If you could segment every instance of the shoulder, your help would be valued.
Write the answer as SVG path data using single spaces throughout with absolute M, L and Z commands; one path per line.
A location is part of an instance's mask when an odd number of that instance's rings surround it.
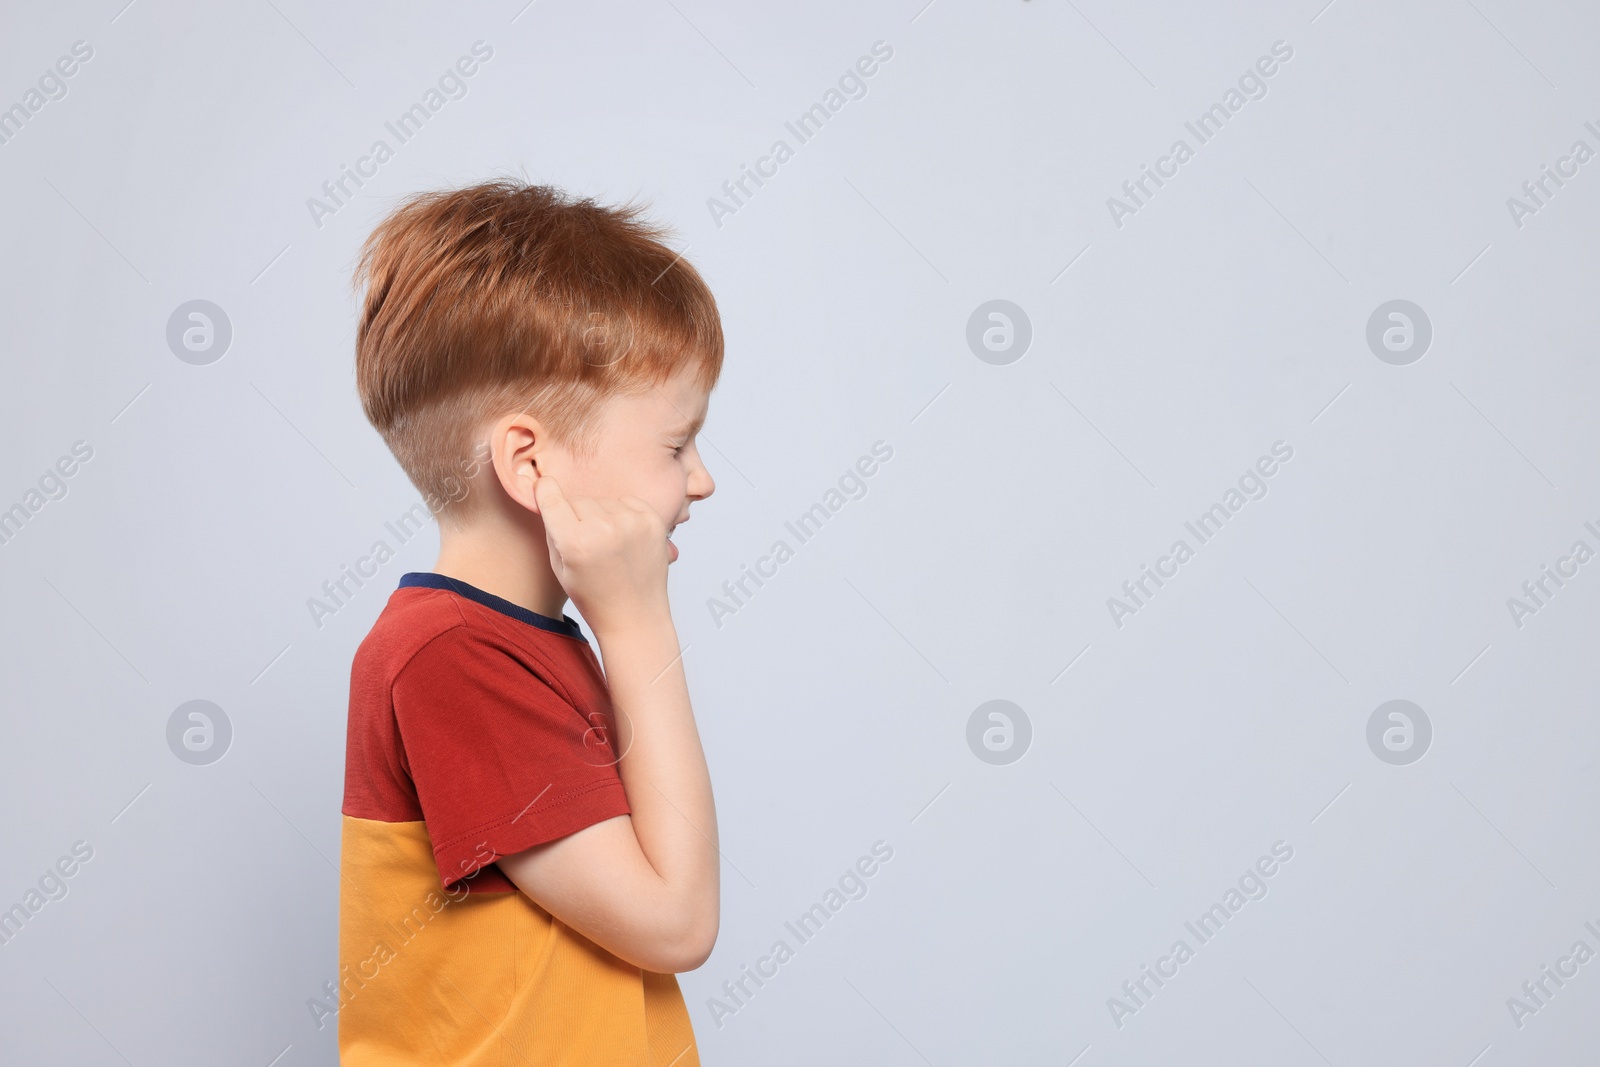
M 396 590 L 356 652 L 352 666 L 352 690 L 377 704 L 388 704 L 405 693 L 439 695 L 459 686 L 465 692 L 488 690 L 505 693 L 531 688 L 548 689 L 567 703 L 580 708 L 604 701 L 605 683 L 599 663 L 586 641 L 543 630 L 442 588 L 406 586 Z
M 402 588 L 394 591 L 371 629 L 357 648 L 352 665 L 353 679 L 393 679 L 422 651 L 441 637 L 465 626 L 466 621 L 447 595 L 435 590 L 415 588 Z

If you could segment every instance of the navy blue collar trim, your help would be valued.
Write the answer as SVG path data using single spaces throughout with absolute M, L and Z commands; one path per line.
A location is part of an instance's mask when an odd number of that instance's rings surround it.
M 535 627 L 586 642 L 578 622 L 566 614 L 559 620 L 532 611 L 460 580 L 432 572 L 409 572 L 402 575 L 398 584 L 400 588 L 419 587 L 448 590 L 512 618 Z

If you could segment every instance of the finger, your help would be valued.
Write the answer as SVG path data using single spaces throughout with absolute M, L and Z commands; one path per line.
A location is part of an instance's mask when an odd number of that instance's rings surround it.
M 650 524 L 665 529 L 669 524 L 668 520 L 664 519 L 653 505 L 638 496 L 629 496 L 621 499 L 621 503 L 628 509 L 641 516 Z
M 546 475 L 538 477 L 534 483 L 534 493 L 539 512 L 545 521 L 547 531 L 559 532 L 568 529 L 580 520 L 554 477 Z
M 603 517 L 607 510 L 602 499 L 582 496 L 572 496 L 565 498 L 579 522 L 589 521 L 598 518 Z
M 619 498 L 618 503 L 630 510 L 644 512 L 655 513 L 654 507 L 640 497 L 630 495 Z

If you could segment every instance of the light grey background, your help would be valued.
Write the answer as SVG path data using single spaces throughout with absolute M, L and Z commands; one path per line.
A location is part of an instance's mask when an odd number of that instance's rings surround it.
M 1506 202 L 1600 123 L 1599 17 L 1588 5 L 1483 0 L 1116 4 L 1104 0 L 773 5 L 680 1 L 435 4 L 10 3 L 0 38 L 0 106 L 11 107 L 80 39 L 94 54 L 0 151 L 6 385 L 0 396 L 0 509 L 13 506 L 81 439 L 94 454 L 0 551 L 6 737 L 0 758 L 0 907 L 10 908 L 79 840 L 94 854 L 0 951 L 0 1048 L 15 1063 L 333 1065 L 336 1031 L 307 1007 L 336 973 L 339 821 L 349 660 L 401 573 L 431 567 L 438 539 L 430 526 L 319 630 L 306 604 L 419 499 L 360 412 L 353 386 L 351 269 L 358 242 L 404 193 L 513 174 L 615 202 L 643 198 L 711 284 L 724 313 L 728 358 L 702 442 L 718 487 L 681 533 L 670 585 L 720 812 L 725 912 L 716 953 L 681 982 L 706 1064 L 1578 1064 L 1600 1047 L 1600 961 L 1587 963 L 1519 1026 L 1506 1002 L 1600 923 L 1595 694 L 1600 561 L 1591 561 L 1519 626 L 1506 602 L 1581 539 L 1598 550 L 1596 299 L 1600 161 L 1590 161 L 1519 227 Z M 481 39 L 494 58 L 320 228 L 306 204 Z M 710 1004 L 880 839 L 895 852 L 854 900 L 720 1026 Z M 1366 345 L 1367 317 L 1395 298 L 1425 309 L 1434 340 L 1419 362 L 1390 366 Z M 1368 749 L 1367 718 L 1388 699 L 1415 701 L 1434 727 L 1425 757 L 1397 767 Z M 167 748 L 168 717 L 195 698 L 223 707 L 234 733 L 222 760 L 194 767 Z M 164 338 L 174 308 L 213 300 L 234 327 L 224 358 L 200 367 L 177 359 Z M 995 366 L 967 346 L 968 317 L 996 298 L 1024 308 L 1034 336 L 1022 359 Z M 1024 709 L 1033 735 L 1021 760 L 993 766 L 967 747 L 968 717 L 1000 698 Z M 1280 439 L 1294 454 L 1208 545 L 1184 529 Z M 1294 54 L 1206 145 L 1184 129 L 1279 40 Z M 880 39 L 894 54 L 808 144 L 785 129 Z M 1279 840 L 1294 854 L 1207 945 L 1185 930 Z M 785 530 L 881 439 L 894 455 L 808 544 Z M 1119 628 L 1106 601 L 1182 537 L 1196 555 Z M 1181 137 L 1196 155 L 1119 227 L 1106 202 Z M 797 554 L 720 627 L 707 603 L 781 537 Z M 796 154 L 720 227 L 706 203 L 782 137 Z M 1195 955 L 1120 1026 L 1107 1002 L 1181 938 Z

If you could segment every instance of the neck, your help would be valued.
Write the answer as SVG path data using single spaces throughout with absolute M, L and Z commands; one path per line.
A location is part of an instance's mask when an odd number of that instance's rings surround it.
M 536 613 L 555 619 L 562 618 L 568 598 L 552 570 L 542 519 L 518 507 L 513 515 L 497 507 L 475 514 L 462 526 L 440 525 L 440 552 L 433 571 L 467 583 Z

